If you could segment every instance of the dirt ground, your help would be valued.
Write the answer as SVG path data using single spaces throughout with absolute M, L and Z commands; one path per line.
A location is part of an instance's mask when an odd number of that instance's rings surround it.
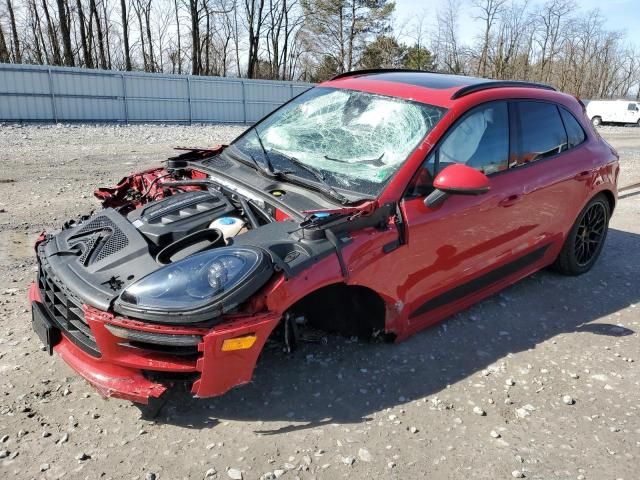
M 242 128 L 226 126 L 0 126 L 0 456 L 0 478 L 174 479 L 231 478 L 337 479 L 418 478 L 441 479 L 638 479 L 640 474 L 640 286 L 640 189 L 623 192 L 613 217 L 604 253 L 592 272 L 579 278 L 565 278 L 545 270 L 460 314 L 397 345 L 358 342 L 332 337 L 327 345 L 306 344 L 290 358 L 273 348 L 263 356 L 252 383 L 220 398 L 197 401 L 176 393 L 154 421 L 141 420 L 139 410 L 128 402 L 102 398 L 56 356 L 48 357 L 31 329 L 26 290 L 36 271 L 31 246 L 38 233 L 98 207 L 91 194 L 96 186 L 111 185 L 129 172 L 153 165 L 170 155 L 173 145 L 206 146 L 231 140 Z M 640 128 L 602 127 L 599 132 L 621 152 L 621 185 L 640 182 Z

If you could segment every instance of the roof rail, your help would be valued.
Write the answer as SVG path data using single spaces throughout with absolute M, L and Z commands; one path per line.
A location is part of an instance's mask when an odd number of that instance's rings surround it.
M 425 73 L 431 73 L 435 74 L 438 72 L 431 72 L 420 70 L 401 68 L 380 68 L 376 69 L 369 69 L 355 70 L 341 73 L 331 78 L 330 80 L 335 80 L 354 76 L 372 74 L 383 73 L 402 72 Z
M 481 91 L 489 89 L 508 87 L 519 87 L 534 88 L 557 91 L 557 89 L 552 86 L 540 83 L 521 81 L 489 81 L 485 82 L 472 84 L 463 87 L 456 91 L 451 97 L 452 100 L 457 99 L 475 92 Z

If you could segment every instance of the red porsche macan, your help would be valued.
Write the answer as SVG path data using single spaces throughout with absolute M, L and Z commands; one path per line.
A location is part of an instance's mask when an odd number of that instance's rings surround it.
M 178 382 L 187 384 L 195 397 L 212 397 L 250 381 L 257 360 L 268 337 L 291 349 L 305 331 L 324 331 L 364 337 L 378 334 L 399 341 L 548 265 L 570 276 L 589 271 L 601 252 L 616 199 L 616 186 L 619 170 L 617 153 L 593 130 L 579 101 L 546 85 L 396 70 L 376 70 L 345 73 L 298 96 L 253 126 L 230 144 L 207 149 L 187 149 L 161 167 L 126 177 L 116 186 L 95 191 L 104 208 L 98 213 L 67 222 L 59 231 L 42 234 L 36 244 L 39 273 L 30 290 L 34 329 L 46 345 L 103 394 L 147 404 Z

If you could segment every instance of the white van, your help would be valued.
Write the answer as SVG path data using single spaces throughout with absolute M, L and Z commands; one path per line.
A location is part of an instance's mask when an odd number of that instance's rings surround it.
M 640 127 L 640 102 L 622 100 L 602 101 L 590 101 L 587 105 L 586 109 L 588 117 L 594 126 L 598 126 L 606 122 L 628 124 L 634 123 Z

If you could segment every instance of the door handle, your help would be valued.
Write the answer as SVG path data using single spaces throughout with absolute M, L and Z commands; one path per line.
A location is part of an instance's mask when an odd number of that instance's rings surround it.
M 580 180 L 588 178 L 591 174 L 591 172 L 589 171 L 583 171 L 577 174 L 576 174 L 574 178 L 577 180 Z
M 498 205 L 502 207 L 509 207 L 513 205 L 522 199 L 522 195 L 518 194 L 513 194 L 506 197 L 499 201 Z

